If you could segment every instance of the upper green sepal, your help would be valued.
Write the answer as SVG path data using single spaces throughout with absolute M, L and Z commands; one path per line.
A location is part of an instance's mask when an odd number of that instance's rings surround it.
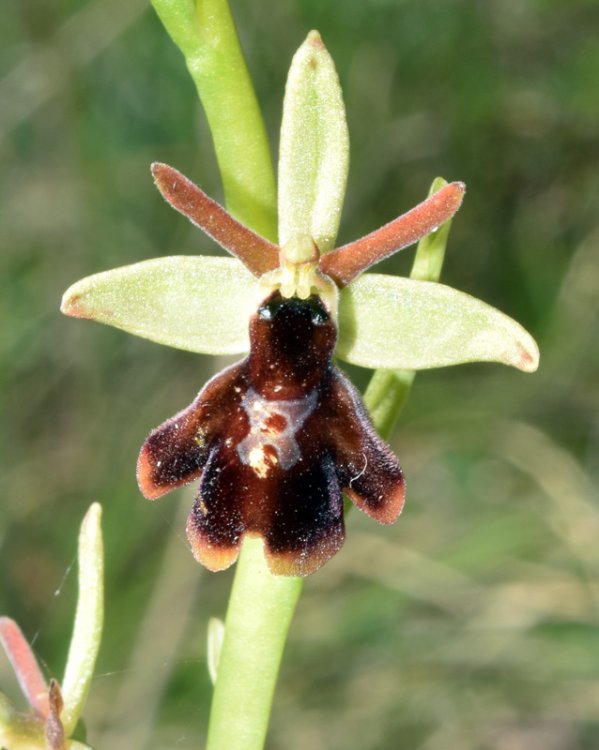
M 154 259 L 96 274 L 76 282 L 64 294 L 61 309 L 64 314 L 108 324 L 158 343 L 190 351 L 211 354 L 236 354 L 249 349 L 248 320 L 256 305 L 256 280 L 237 260 L 230 258 L 194 256 L 172 256 Z
M 501 312 L 479 300 L 442 284 L 380 274 L 365 274 L 341 291 L 339 307 L 339 338 L 336 355 L 351 363 L 371 368 L 420 370 L 477 361 L 491 361 L 513 366 L 527 372 L 536 371 L 539 360 L 539 352 L 535 341 L 522 326 Z
M 338 229 L 345 192 L 349 160 L 349 139 L 344 106 L 339 82 L 333 61 L 317 32 L 312 30 L 293 58 L 286 85 L 281 132 L 278 176 L 279 244 L 283 246 L 298 237 L 306 235 L 312 238 L 322 253 L 333 249 Z

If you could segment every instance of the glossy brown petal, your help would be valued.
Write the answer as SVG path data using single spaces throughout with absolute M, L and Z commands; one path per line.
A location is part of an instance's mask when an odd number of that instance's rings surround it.
M 341 287 L 345 286 L 365 270 L 399 250 L 412 244 L 436 229 L 452 217 L 461 205 L 465 191 L 465 185 L 460 182 L 454 182 L 447 185 L 411 210 L 386 225 L 359 239 L 343 246 L 323 256 L 320 261 L 320 269 L 329 276 Z
M 151 168 L 156 185 L 167 202 L 243 263 L 254 275 L 259 276 L 278 267 L 279 248 L 236 220 L 222 207 L 208 196 L 197 186 L 174 168 L 162 163 L 154 162 Z

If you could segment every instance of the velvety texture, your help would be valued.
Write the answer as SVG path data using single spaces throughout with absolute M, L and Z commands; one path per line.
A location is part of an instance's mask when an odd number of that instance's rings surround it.
M 404 499 L 404 478 L 396 457 L 375 431 L 357 391 L 331 361 L 336 339 L 336 328 L 319 297 L 285 299 L 277 291 L 264 301 L 250 321 L 250 355 L 210 380 L 190 406 L 152 432 L 140 452 L 137 480 L 144 495 L 152 500 L 199 477 L 199 493 L 188 520 L 187 531 L 195 558 L 211 570 L 223 570 L 236 560 L 244 533 L 263 536 L 267 561 L 272 573 L 308 576 L 334 555 L 344 541 L 343 492 L 361 509 L 381 523 L 392 523 L 401 511 Z

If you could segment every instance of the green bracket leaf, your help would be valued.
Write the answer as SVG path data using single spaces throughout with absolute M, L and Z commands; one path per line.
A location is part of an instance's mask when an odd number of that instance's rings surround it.
M 62 687 L 62 697 L 64 705 L 60 716 L 66 737 L 70 737 L 74 730 L 79 719 L 88 694 L 100 645 L 103 625 L 103 598 L 104 594 L 103 577 L 104 559 L 101 526 L 101 506 L 95 502 L 90 507 L 82 523 L 79 538 L 78 560 L 79 568 L 79 590 L 75 621 Z

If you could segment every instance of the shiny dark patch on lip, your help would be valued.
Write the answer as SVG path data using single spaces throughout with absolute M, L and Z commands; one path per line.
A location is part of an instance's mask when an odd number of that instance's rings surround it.
M 344 538 L 342 492 L 361 509 L 381 523 L 393 523 L 402 509 L 404 497 L 404 477 L 395 456 L 374 430 L 359 394 L 331 361 L 337 335 L 335 326 L 319 297 L 285 299 L 277 291 L 262 303 L 250 322 L 250 355 L 209 381 L 190 406 L 152 432 L 141 450 L 138 465 L 138 482 L 145 497 L 156 498 L 181 485 L 200 479 L 199 492 L 188 520 L 187 533 L 195 558 L 211 570 L 222 570 L 236 561 L 244 534 L 259 535 L 264 539 L 266 558 L 272 573 L 305 576 L 315 571 L 339 550 Z

